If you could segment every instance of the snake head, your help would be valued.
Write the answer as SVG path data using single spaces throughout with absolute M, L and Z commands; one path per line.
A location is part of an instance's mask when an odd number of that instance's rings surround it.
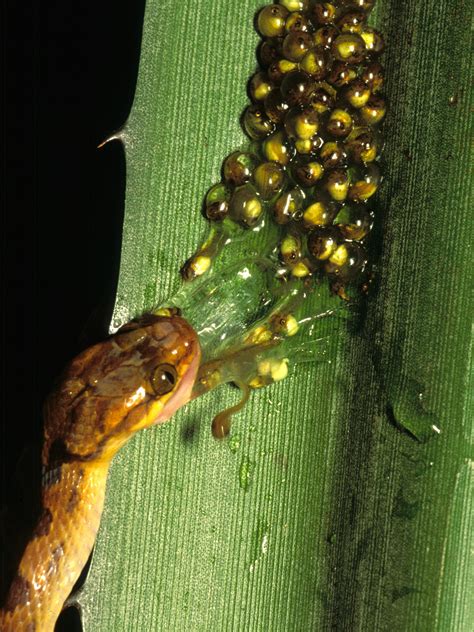
M 200 362 L 200 349 L 197 335 L 189 324 L 179 316 L 150 316 L 128 326 L 105 341 L 87 349 L 75 358 L 64 371 L 56 387 L 47 399 L 45 406 L 45 439 L 42 462 L 49 469 L 61 462 L 75 460 L 108 460 L 136 431 L 165 421 L 189 400 Z

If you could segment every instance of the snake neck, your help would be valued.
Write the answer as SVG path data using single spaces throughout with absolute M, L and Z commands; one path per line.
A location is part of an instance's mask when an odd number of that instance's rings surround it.
M 16 575 L 11 585 L 4 608 L 0 614 L 0 629 L 4 632 L 53 632 L 55 624 L 64 604 L 81 572 L 92 550 L 102 514 L 107 475 L 109 463 L 93 463 L 69 462 L 55 468 L 44 475 L 42 493 L 42 514 L 25 549 Z

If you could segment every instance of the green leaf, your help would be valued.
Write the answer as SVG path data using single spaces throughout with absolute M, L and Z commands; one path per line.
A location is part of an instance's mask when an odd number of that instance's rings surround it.
M 331 362 L 302 365 L 289 379 L 252 394 L 251 400 L 236 420 L 230 441 L 217 443 L 208 431 L 212 416 L 237 400 L 236 391 L 227 386 L 196 400 L 167 425 L 136 435 L 115 459 L 109 479 L 105 511 L 88 579 L 79 597 L 85 632 L 145 630 L 264 630 L 279 631 L 346 630 L 467 631 L 473 628 L 473 578 L 468 556 L 472 543 L 472 409 L 470 255 L 472 186 L 469 171 L 471 44 L 467 4 L 462 0 L 401 3 L 381 0 L 375 20 L 387 39 L 386 76 L 391 108 L 385 128 L 385 178 L 376 241 L 379 252 L 376 290 L 367 302 L 365 317 L 355 334 L 331 343 L 335 350 Z M 194 250 L 207 227 L 199 211 L 205 191 L 218 180 L 221 160 L 245 141 L 237 120 L 247 101 L 245 84 L 255 67 L 256 34 L 252 17 L 262 1 L 174 3 L 147 1 L 138 84 L 134 104 L 123 134 L 128 169 L 121 269 L 113 327 L 167 299 L 180 286 L 178 268 Z

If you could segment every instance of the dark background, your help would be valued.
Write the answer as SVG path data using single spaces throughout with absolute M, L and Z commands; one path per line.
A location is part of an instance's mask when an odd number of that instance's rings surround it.
M 83 347 L 106 335 L 118 275 L 125 178 L 125 166 L 121 147 L 115 142 L 98 151 L 97 145 L 124 122 L 132 103 L 138 67 L 144 0 L 124 2 L 111 1 L 40 2 L 11 0 L 4 4 L 4 52 L 3 183 L 2 348 L 2 539 L 2 592 L 7 584 L 17 549 L 35 517 L 40 469 L 39 455 L 42 432 L 41 404 L 53 380 L 67 361 Z M 70 622 L 61 629 L 75 629 Z

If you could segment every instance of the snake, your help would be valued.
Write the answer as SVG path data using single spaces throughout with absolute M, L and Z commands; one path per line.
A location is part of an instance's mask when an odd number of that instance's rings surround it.
M 44 438 L 42 454 L 42 511 L 33 532 L 25 548 L 0 615 L 0 631 L 5 632 L 52 632 L 63 607 L 92 551 L 103 511 L 107 474 L 114 455 L 139 430 L 163 423 L 192 398 L 192 391 L 199 367 L 201 353 L 197 335 L 189 323 L 177 314 L 168 317 L 149 315 L 130 323 L 106 340 L 83 351 L 66 367 L 44 404 Z

